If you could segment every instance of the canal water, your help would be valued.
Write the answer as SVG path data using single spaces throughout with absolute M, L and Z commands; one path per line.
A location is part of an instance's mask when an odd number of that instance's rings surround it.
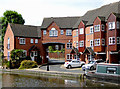
M 12 74 L 4 73 L 2 74 L 1 72 L 0 77 L 0 83 L 1 83 L 0 87 L 117 87 L 120 85 L 111 83 L 107 83 L 103 82 L 105 83 L 99 81 L 99 82 L 95 80 L 91 79 L 90 80 L 88 79 L 79 79 L 73 78 L 75 79 L 70 78 L 60 77 L 41 76 L 37 77 L 39 76 L 24 75 Z

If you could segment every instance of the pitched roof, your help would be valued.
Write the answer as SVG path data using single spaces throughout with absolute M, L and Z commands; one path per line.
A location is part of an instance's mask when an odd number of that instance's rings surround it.
M 61 28 L 72 28 L 78 20 L 80 17 L 51 17 L 49 18 L 45 18 L 44 17 L 43 22 L 41 26 L 41 29 L 45 29 L 53 22 L 54 22 Z
M 92 56 L 93 55 L 95 54 L 92 48 L 91 47 L 87 47 L 84 51 L 83 54 L 85 54 L 89 52 Z
M 88 11 L 86 14 L 79 18 L 75 25 L 74 24 L 73 28 L 78 28 L 78 26 L 81 20 L 82 21 L 83 20 L 87 21 L 89 22 L 85 25 L 92 25 L 93 23 L 93 22 L 97 16 L 101 16 L 105 17 L 106 20 L 110 14 L 111 13 L 113 12 L 118 13 L 120 12 L 120 1 L 118 2 L 113 3 L 106 5 L 105 5 L 99 8 L 92 10 Z
M 18 36 L 27 37 L 41 37 L 41 31 L 40 26 L 34 26 L 26 25 L 16 24 L 12 24 L 10 23 L 11 28 L 14 34 L 14 36 Z

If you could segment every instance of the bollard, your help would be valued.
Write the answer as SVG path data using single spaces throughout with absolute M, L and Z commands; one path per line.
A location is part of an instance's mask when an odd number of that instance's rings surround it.
M 49 71 L 49 65 L 47 65 L 47 71 Z

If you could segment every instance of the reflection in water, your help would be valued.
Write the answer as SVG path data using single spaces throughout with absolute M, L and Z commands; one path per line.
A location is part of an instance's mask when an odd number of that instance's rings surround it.
M 96 81 L 86 80 L 88 79 L 83 80 L 75 79 L 59 78 L 60 77 L 50 77 L 40 76 L 42 77 L 32 76 L 25 75 L 9 74 L 5 73 L 3 74 L 2 75 L 2 86 L 5 87 L 104 87 L 108 86 L 106 87 L 110 86 L 109 87 L 113 86 L 111 87 L 115 86 L 116 88 L 116 85 L 103 83 L 97 83 Z

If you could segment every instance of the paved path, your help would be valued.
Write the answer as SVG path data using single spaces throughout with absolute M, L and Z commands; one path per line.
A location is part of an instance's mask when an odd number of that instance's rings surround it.
M 58 64 L 56 65 L 49 65 L 49 71 L 55 71 L 62 72 L 66 72 L 79 73 L 84 73 L 84 70 L 83 72 L 81 68 L 77 68 L 67 69 L 62 65 L 64 64 Z M 40 68 L 41 70 L 45 70 L 46 71 L 47 70 L 47 66 L 41 66 Z

